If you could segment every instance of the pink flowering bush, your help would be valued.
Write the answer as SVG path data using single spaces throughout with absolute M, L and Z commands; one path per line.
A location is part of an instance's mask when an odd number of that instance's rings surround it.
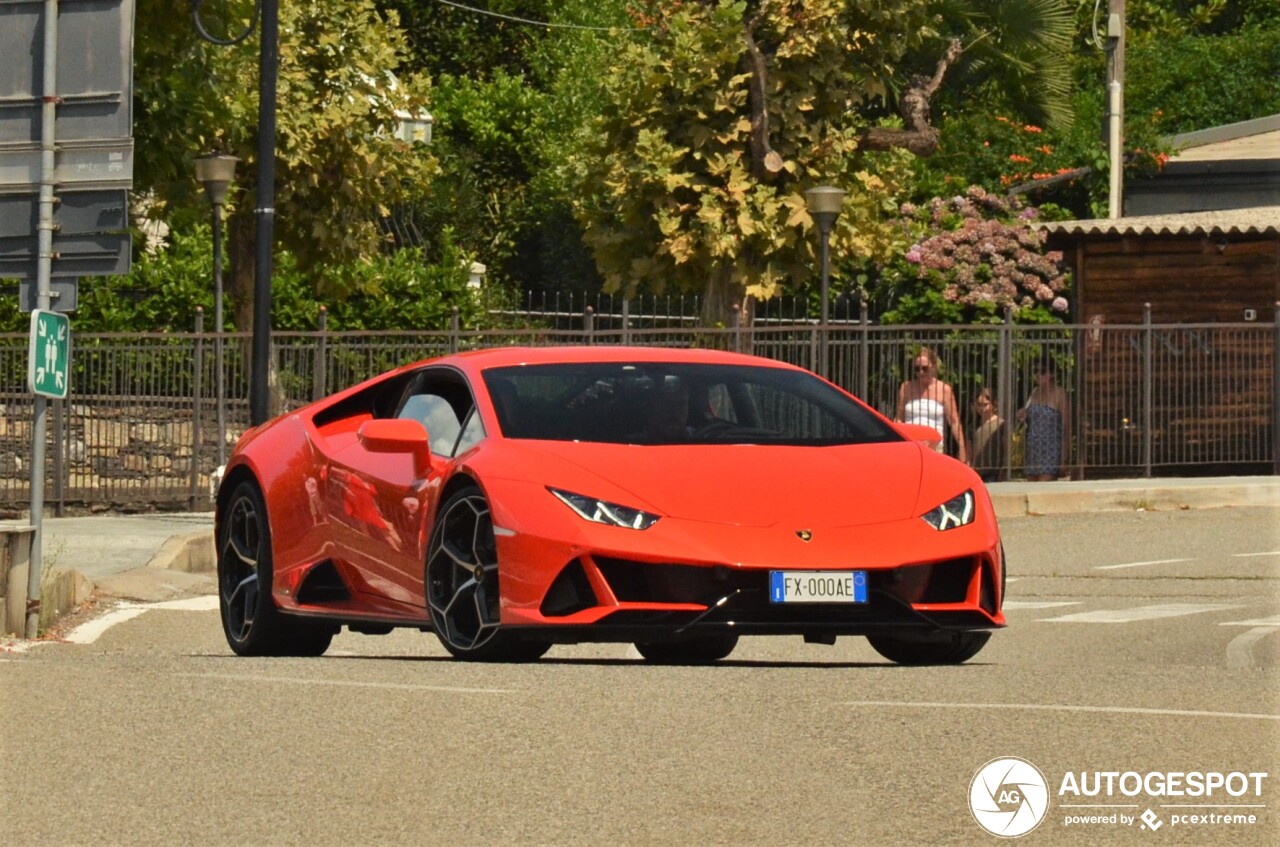
M 1039 212 L 1016 199 L 988 193 L 980 187 L 970 187 L 965 194 L 946 199 L 936 198 L 924 205 L 904 204 L 901 208 L 902 253 L 881 269 L 876 300 L 887 307 L 881 315 L 882 323 L 1001 323 L 1007 307 L 1019 323 L 1059 323 L 1067 317 L 1069 282 L 1060 251 L 1044 251 L 1044 236 L 1029 225 L 1039 218 Z

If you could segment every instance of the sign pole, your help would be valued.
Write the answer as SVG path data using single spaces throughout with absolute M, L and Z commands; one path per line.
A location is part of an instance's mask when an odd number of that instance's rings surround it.
M 44 49 L 42 83 L 41 142 L 41 177 L 39 199 L 37 267 L 37 300 L 32 322 L 33 342 L 40 310 L 49 310 L 51 302 L 51 283 L 53 254 L 56 108 L 58 99 L 56 89 L 58 0 L 45 0 L 43 20 Z M 42 522 L 44 505 L 45 465 L 48 401 L 44 395 L 36 393 L 34 399 L 32 438 L 32 459 L 30 481 L 31 507 L 31 522 L 34 528 L 28 575 L 27 609 L 25 637 L 34 640 L 38 635 L 41 600 L 42 554 Z

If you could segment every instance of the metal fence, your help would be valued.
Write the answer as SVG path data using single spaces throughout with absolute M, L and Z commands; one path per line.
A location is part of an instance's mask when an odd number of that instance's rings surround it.
M 940 356 L 940 378 L 953 385 L 966 426 L 973 426 L 969 404 L 983 387 L 994 390 L 1002 416 L 1010 422 L 1034 386 L 1036 365 L 1051 355 L 1072 403 L 1070 469 L 1075 478 L 1279 472 L 1276 353 L 1280 323 L 1101 326 L 880 326 L 866 322 L 763 324 L 714 329 L 679 326 L 599 327 L 588 313 L 576 329 L 546 328 L 435 332 L 280 332 L 273 335 L 271 357 L 273 412 L 286 411 L 404 363 L 459 350 L 498 346 L 583 344 L 713 348 L 750 353 L 814 369 L 891 417 L 913 356 L 926 344 Z M 210 474 L 249 422 L 248 334 L 84 334 L 73 337 L 71 396 L 52 404 L 46 502 L 53 509 L 137 510 L 210 507 Z M 25 334 L 0 334 L 0 516 L 18 516 L 29 504 L 32 401 L 25 384 L 28 339 Z M 1013 480 L 1021 475 L 1020 433 L 1008 428 L 1005 473 Z M 218 432 L 217 345 L 222 344 L 225 432 Z

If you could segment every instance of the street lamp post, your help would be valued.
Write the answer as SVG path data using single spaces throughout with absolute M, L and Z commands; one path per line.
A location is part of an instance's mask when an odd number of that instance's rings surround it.
M 196 178 L 204 187 L 210 199 L 213 211 L 213 270 L 215 301 L 215 354 L 217 407 L 218 467 L 225 465 L 226 431 L 224 357 L 224 330 L 222 256 L 222 210 L 228 189 L 234 178 L 237 158 L 226 153 L 211 153 L 195 158 Z
M 827 376 L 828 351 L 829 341 L 828 333 L 829 309 L 830 233 L 840 213 L 846 192 L 839 188 L 824 185 L 811 188 L 805 191 L 806 207 L 810 215 L 818 226 L 820 234 L 821 307 L 820 330 L 823 336 L 819 351 L 819 368 L 823 376 Z
M 201 39 L 227 47 L 242 42 L 260 25 L 259 74 L 259 111 L 256 171 L 254 302 L 250 370 L 250 423 L 255 426 L 265 422 L 269 415 L 269 362 L 271 335 L 271 279 L 273 271 L 273 252 L 275 209 L 275 153 L 277 129 L 276 103 L 279 51 L 279 0 L 256 0 L 252 18 L 241 32 L 231 37 L 220 37 L 209 32 L 201 18 L 202 0 L 190 0 L 194 25 Z

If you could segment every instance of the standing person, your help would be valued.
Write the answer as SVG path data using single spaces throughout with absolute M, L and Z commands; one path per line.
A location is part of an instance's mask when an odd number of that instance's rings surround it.
M 924 346 L 913 358 L 914 378 L 904 381 L 899 388 L 894 421 L 931 426 L 943 437 L 935 449 L 944 453 L 948 426 L 955 437 L 958 447 L 957 458 L 962 462 L 967 462 L 967 452 L 964 434 L 952 388 L 949 384 L 937 378 L 938 358 L 930 348 Z
M 1070 454 L 1070 401 L 1066 391 L 1056 383 L 1056 365 L 1052 358 L 1044 356 L 1037 370 L 1037 383 L 1024 406 L 1017 414 L 1019 423 L 1026 423 L 1024 473 L 1027 479 L 1033 481 L 1052 481 L 1064 475 Z
M 980 390 L 973 403 L 973 408 L 979 420 L 971 440 L 971 464 L 984 482 L 996 482 L 1003 478 L 1005 465 L 1006 441 L 1004 421 L 999 415 L 992 390 L 988 387 Z

